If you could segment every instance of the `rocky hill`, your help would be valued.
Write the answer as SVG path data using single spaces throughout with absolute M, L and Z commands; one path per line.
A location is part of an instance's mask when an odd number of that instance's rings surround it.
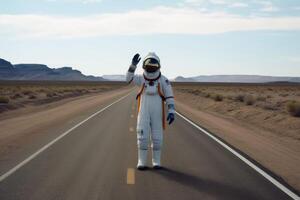
M 72 67 L 50 68 L 46 65 L 42 64 L 16 64 L 14 65 L 10 63 L 10 62 L 0 58 L 0 80 L 63 80 L 90 81 L 104 81 L 105 79 L 101 77 L 92 76 L 88 76 L 83 74 L 78 70 L 73 69 Z
M 300 82 L 300 77 L 296 77 L 276 76 L 270 76 L 250 75 L 210 75 L 206 76 L 204 75 L 200 75 L 202 76 L 189 77 L 185 77 L 179 76 L 174 79 L 174 81 L 179 82 L 219 82 L 246 83 L 256 83 L 275 82 Z

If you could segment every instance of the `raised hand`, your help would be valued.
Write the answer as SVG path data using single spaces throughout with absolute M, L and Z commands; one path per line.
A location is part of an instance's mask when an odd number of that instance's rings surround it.
M 132 59 L 132 65 L 136 66 L 139 62 L 141 59 L 140 55 L 137 53 L 137 55 L 136 53 Z

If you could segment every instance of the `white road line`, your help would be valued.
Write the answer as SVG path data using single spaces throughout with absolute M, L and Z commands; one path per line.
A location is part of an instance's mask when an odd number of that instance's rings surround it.
M 300 197 L 292 191 L 279 182 L 266 172 L 247 159 L 236 151 L 214 136 L 210 133 L 193 122 L 181 114 L 177 112 L 175 113 L 177 114 L 185 120 L 201 131 L 214 140 L 226 149 L 236 156 L 245 163 L 256 171 L 272 183 L 277 187 L 284 192 L 293 199 L 296 200 L 300 200 Z
M 0 182 L 1 182 L 11 175 L 27 163 L 31 161 L 33 159 L 51 146 L 62 138 L 70 133 L 75 129 L 90 119 L 94 117 L 108 108 L 115 104 L 119 102 L 131 94 L 131 92 L 128 93 L 128 94 L 115 101 L 107 106 L 98 111 L 91 115 L 87 118 L 74 126 L 50 142 L 44 146 L 27 158 L 11 169 L 2 175 L 0 177 Z

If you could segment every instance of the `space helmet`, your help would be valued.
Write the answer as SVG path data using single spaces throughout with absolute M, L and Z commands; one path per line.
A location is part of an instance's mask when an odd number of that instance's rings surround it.
M 144 58 L 143 63 L 143 68 L 146 72 L 151 73 L 153 73 L 160 69 L 161 65 L 160 64 L 160 60 L 158 56 L 153 52 L 151 52 Z

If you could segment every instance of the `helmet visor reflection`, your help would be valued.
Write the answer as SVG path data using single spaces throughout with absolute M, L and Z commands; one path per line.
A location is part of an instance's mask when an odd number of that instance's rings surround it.
M 144 65 L 143 67 L 146 71 L 150 73 L 153 72 L 157 71 L 160 67 L 160 66 L 159 62 L 155 59 L 151 58 L 149 58 L 144 61 Z

